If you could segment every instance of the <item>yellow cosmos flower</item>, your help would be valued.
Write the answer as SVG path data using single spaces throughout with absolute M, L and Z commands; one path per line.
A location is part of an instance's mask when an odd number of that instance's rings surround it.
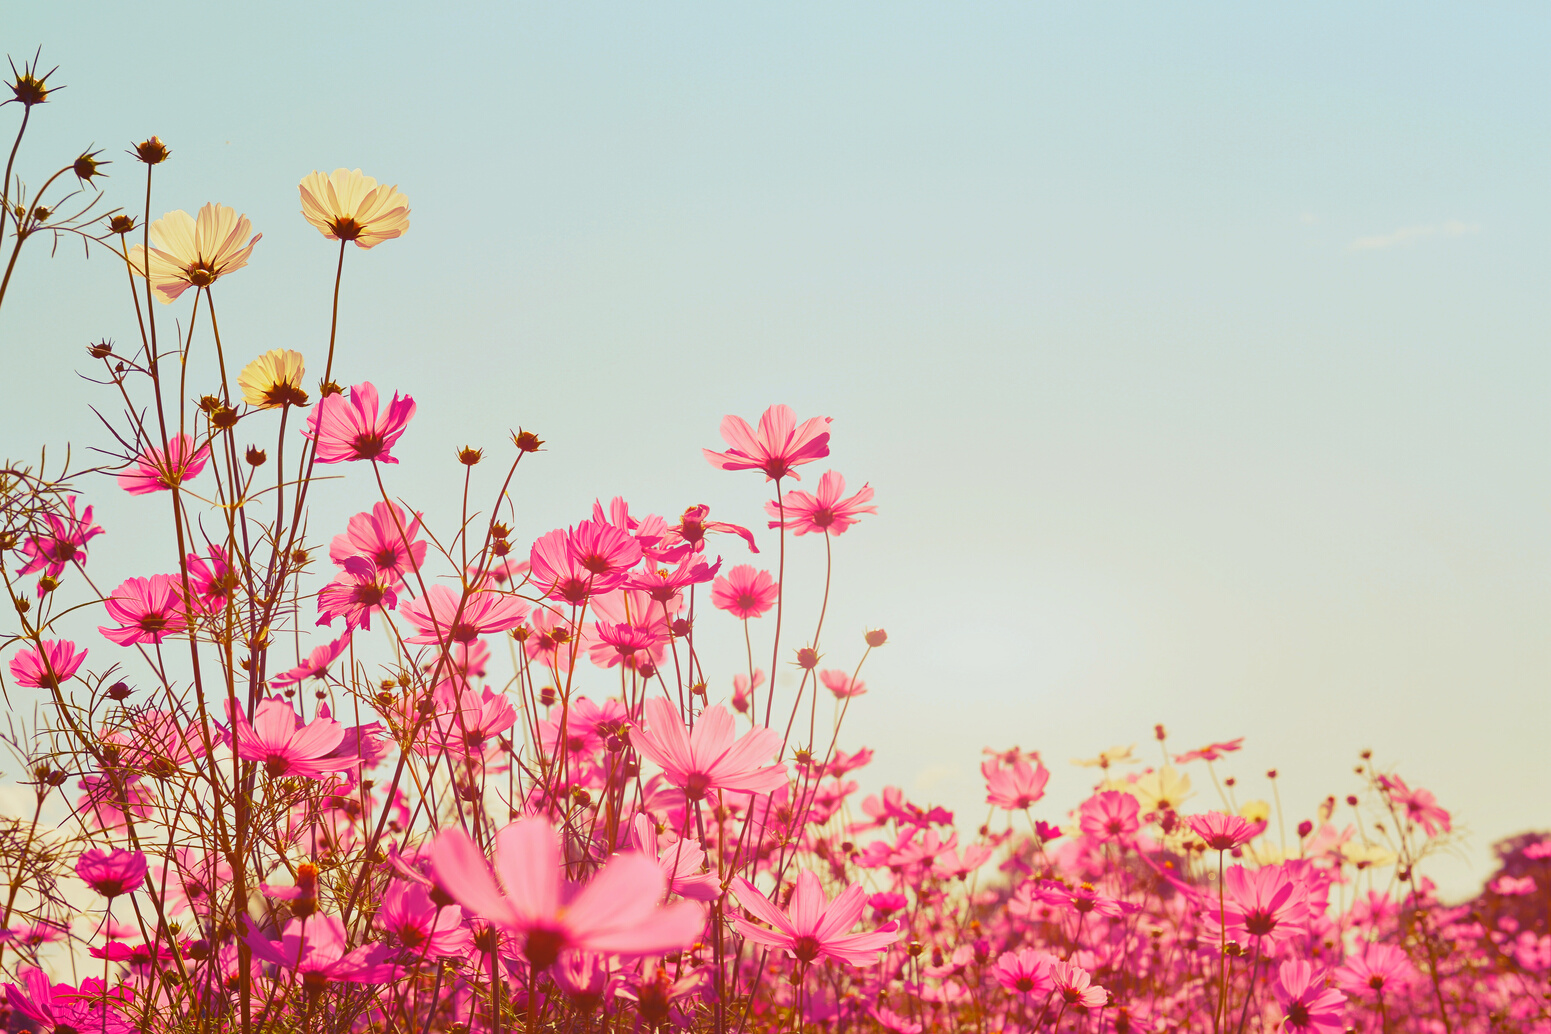
M 1271 805 L 1263 799 L 1255 799 L 1246 802 L 1240 806 L 1239 815 L 1251 823 L 1262 822 L 1268 822 L 1271 814 Z
M 1344 862 L 1362 870 L 1371 867 L 1381 867 L 1393 864 L 1397 859 L 1396 855 L 1376 844 L 1363 844 L 1349 841 L 1340 846 L 1340 853 Z
M 243 244 L 252 228 L 248 217 L 222 205 L 211 203 L 200 208 L 197 220 L 181 210 L 170 212 L 151 224 L 149 231 L 153 245 L 150 250 L 149 279 L 161 302 L 169 304 L 190 287 L 208 287 L 220 276 L 245 266 L 254 247 L 263 235 L 257 234 Z M 142 277 L 147 275 L 146 248 L 135 244 L 128 256 L 132 271 Z
M 1191 795 L 1191 783 L 1188 775 L 1181 774 L 1171 766 L 1166 766 L 1160 770 L 1144 775 L 1135 782 L 1132 791 L 1142 802 L 1144 811 L 1178 810 L 1183 801 Z
M 1073 764 L 1084 767 L 1099 767 L 1107 769 L 1113 765 L 1134 763 L 1138 760 L 1132 755 L 1136 744 L 1125 746 L 1115 746 L 1101 752 L 1096 758 L 1086 759 L 1074 759 Z
M 277 408 L 287 405 L 305 406 L 308 402 L 307 392 L 300 387 L 304 371 L 304 357 L 295 350 L 273 349 L 246 365 L 237 379 L 244 398 L 249 404 L 264 409 Z
M 361 248 L 371 248 L 382 241 L 400 237 L 409 226 L 407 198 L 393 186 L 379 186 L 376 180 L 362 174 L 361 170 L 348 170 L 341 168 L 326 176 L 315 170 L 299 184 L 303 216 L 330 240 L 353 241 Z

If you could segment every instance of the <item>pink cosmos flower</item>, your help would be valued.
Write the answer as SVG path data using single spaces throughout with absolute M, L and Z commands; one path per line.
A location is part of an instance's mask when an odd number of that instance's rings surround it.
M 209 446 L 205 445 L 195 448 L 194 439 L 185 433 L 173 437 L 166 451 L 149 445 L 133 462 L 133 468 L 118 476 L 118 484 L 127 492 L 138 495 L 168 490 L 196 477 L 203 469 L 210 456 Z
M 304 726 L 289 702 L 277 697 L 260 701 L 252 723 L 239 711 L 231 715 L 233 732 L 239 758 L 262 762 L 266 772 L 272 778 L 291 777 L 324 778 L 327 774 L 355 768 L 361 761 L 360 757 L 330 757 L 345 738 L 345 727 L 331 718 L 321 716 Z
M 1085 969 L 1071 960 L 1054 962 L 1050 977 L 1056 997 L 1069 1006 L 1074 1005 L 1089 1009 L 1103 1007 L 1109 1000 L 1107 989 L 1091 983 L 1091 976 Z
M 829 669 L 820 671 L 819 676 L 821 682 L 838 700 L 866 694 L 865 682 L 853 679 L 845 670 Z
M 692 555 L 682 560 L 672 569 L 649 567 L 645 570 L 632 573 L 625 582 L 626 589 L 644 592 L 656 602 L 667 604 L 680 598 L 681 590 L 689 586 L 711 581 L 721 566 L 721 558 L 709 565 L 702 558 Z
M 464 925 L 461 909 L 456 904 L 438 908 L 423 885 L 395 880 L 390 886 L 373 920 L 376 926 L 417 957 L 468 957 L 474 947 L 472 932 Z
M 870 933 L 846 934 L 861 919 L 867 895 L 861 884 L 852 884 L 831 902 L 827 900 L 818 876 L 809 870 L 799 873 L 787 912 L 781 910 L 743 878 L 734 878 L 732 887 L 744 909 L 776 929 L 767 930 L 738 915 L 731 917 L 736 928 L 747 940 L 784 950 L 804 966 L 822 958 L 830 958 L 860 966 L 876 962 L 878 952 L 903 936 L 898 920 L 892 920 Z
M 1503 875 L 1491 881 L 1488 885 L 1488 889 L 1494 893 L 1503 896 L 1517 896 L 1534 894 L 1538 888 L 1535 879 L 1529 875 L 1521 878 L 1508 875 Z
M 68 515 L 45 514 L 48 531 L 28 538 L 21 550 L 28 559 L 17 573 L 24 575 L 39 571 L 50 577 L 58 578 L 68 563 L 84 564 L 86 560 L 86 546 L 91 538 L 102 533 L 103 529 L 93 523 L 93 507 L 87 506 L 81 517 L 76 515 L 77 496 L 67 496 Z
M 311 651 L 305 662 L 269 679 L 269 685 L 277 689 L 298 684 L 306 679 L 322 679 L 326 677 L 329 668 L 344 652 L 351 642 L 352 633 L 347 631 L 344 635 Z
M 759 553 L 752 534 L 748 528 L 725 522 L 708 521 L 709 507 L 704 504 L 697 504 L 686 509 L 681 517 L 680 523 L 667 529 L 664 542 L 679 542 L 681 548 L 687 546 L 691 552 L 702 552 L 706 546 L 706 536 L 707 532 L 732 533 L 743 538 L 751 552 Z
M 786 784 L 785 764 L 767 765 L 780 745 L 780 734 L 769 728 L 757 728 L 736 739 L 732 715 L 719 705 L 706 708 L 688 734 L 673 704 L 658 696 L 644 704 L 650 728 L 636 725 L 631 740 L 640 753 L 660 766 L 671 784 L 681 788 L 689 800 L 701 800 L 709 790 L 717 789 L 745 793 L 768 793 Z
M 330 982 L 374 983 L 394 979 L 401 970 L 390 961 L 392 951 L 382 944 L 364 945 L 350 951 L 345 926 L 337 917 L 317 913 L 288 921 L 279 942 L 272 941 L 250 928 L 246 939 L 255 957 L 297 973 L 305 990 L 319 992 Z
M 1203 840 L 1209 849 L 1220 851 L 1230 850 L 1248 843 L 1265 830 L 1265 822 L 1251 823 L 1242 817 L 1219 812 L 1187 816 L 1186 820 L 1191 829 Z
M 1237 751 L 1242 748 L 1244 737 L 1239 737 L 1234 740 L 1214 743 L 1210 744 L 1205 747 L 1174 756 L 1175 764 L 1183 764 L 1195 760 L 1216 761 L 1224 754 Z
M 320 591 L 318 597 L 319 625 L 331 625 L 335 617 L 344 617 L 346 633 L 354 629 L 369 630 L 372 609 L 392 610 L 398 605 L 395 583 L 385 582 L 374 562 L 362 556 L 345 557 L 340 574 Z
M 1041 996 L 1048 994 L 1055 987 L 1051 978 L 1051 971 L 1057 959 L 1048 953 L 1029 948 L 1024 948 L 1016 952 L 1009 951 L 1001 954 L 996 962 L 994 974 L 997 980 L 1005 989 L 1022 995 Z
M 10 662 L 10 669 L 18 684 L 27 687 L 54 689 L 78 671 L 89 651 L 83 649 L 77 654 L 74 642 L 66 640 L 42 640 L 42 652 L 32 646 L 18 653 Z
M 418 537 L 420 530 L 420 514 L 407 514 L 402 507 L 380 500 L 370 511 L 357 514 L 350 518 L 346 532 L 333 538 L 330 548 L 330 559 L 340 565 L 349 556 L 362 556 L 372 561 L 386 581 L 397 582 L 423 565 L 428 543 Z
M 207 550 L 208 556 L 188 553 L 186 560 L 189 572 L 190 587 L 199 609 L 205 613 L 217 613 L 225 609 L 228 600 L 238 584 L 238 579 L 228 560 L 226 551 L 222 546 L 210 545 Z
M 147 862 L 144 853 L 119 849 L 108 851 L 94 848 L 83 852 L 76 863 L 76 875 L 99 894 L 110 899 L 136 890 L 141 886 L 147 873 Z
M 421 598 L 407 601 L 398 607 L 398 613 L 417 627 L 418 634 L 405 640 L 411 644 L 469 643 L 484 634 L 509 630 L 521 623 L 528 610 L 527 604 L 512 595 L 483 590 L 471 592 L 464 597 L 445 586 L 437 584 L 429 586 Z
M 793 411 L 785 405 L 775 405 L 768 408 L 761 418 L 757 434 L 741 417 L 730 415 L 723 419 L 720 430 L 730 449 L 723 453 L 704 448 L 703 453 L 712 465 L 725 470 L 758 469 L 765 473 L 768 481 L 788 476 L 801 480 L 792 468 L 828 456 L 829 417 L 811 418 L 798 427 Z
M 1285 1030 L 1297 1034 L 1307 1031 L 1317 1034 L 1342 1034 L 1346 1029 L 1344 1018 L 1345 996 L 1337 990 L 1325 988 L 1310 962 L 1301 959 L 1282 962 L 1272 989 L 1277 1001 L 1284 1011 Z
M 481 756 L 488 741 L 516 724 L 516 711 L 506 696 L 487 687 L 477 690 L 471 687 L 456 690 L 452 680 L 439 684 L 434 695 L 437 718 L 426 734 L 428 742 L 415 747 L 422 754 L 434 754 L 443 749 L 455 756 Z
M 775 605 L 779 588 L 769 572 L 759 570 L 750 565 L 739 565 L 732 568 L 727 575 L 716 578 L 713 584 L 712 595 L 713 604 L 741 619 L 756 618 L 761 616 Z
M 831 469 L 821 477 L 816 496 L 801 490 L 793 490 L 787 493 L 779 506 L 774 500 L 766 502 L 766 512 L 775 519 L 769 522 L 769 528 L 789 528 L 797 535 L 813 533 L 838 535 L 843 533 L 864 514 L 876 513 L 876 507 L 862 505 L 872 498 L 874 492 L 867 484 L 852 497 L 841 499 L 845 484 L 843 477 Z
M 631 535 L 611 525 L 585 522 L 569 530 L 557 529 L 536 540 L 530 552 L 530 579 L 545 597 L 578 605 L 593 595 L 601 594 L 619 587 L 625 582 L 628 572 L 642 557 L 641 546 Z
M 316 460 L 322 463 L 362 460 L 397 463 L 390 451 L 404 432 L 416 409 L 414 398 L 395 393 L 385 412 L 378 414 L 379 397 L 375 386 L 368 381 L 349 388 L 348 399 L 342 393 L 325 396 L 308 416 L 308 429 L 304 434 L 316 442 Z
M 1354 995 L 1370 993 L 1382 996 L 1385 991 L 1404 992 L 1419 974 L 1404 950 L 1394 945 L 1379 943 L 1368 943 L 1364 947 L 1362 954 L 1350 957 L 1332 975 L 1343 990 Z
M 150 578 L 132 577 L 120 584 L 105 602 L 108 617 L 118 622 L 117 626 L 98 626 L 102 634 L 119 645 L 159 644 L 169 637 L 187 629 L 187 617 L 183 601 L 180 580 L 164 573 Z
M 1263 939 L 1273 945 L 1305 930 L 1309 909 L 1308 888 L 1288 872 L 1284 865 L 1266 866 L 1252 870 L 1237 865 L 1229 868 L 1224 875 L 1226 924 L 1229 937 L 1244 942 Z M 1214 908 L 1207 913 L 1215 922 L 1225 922 L 1218 910 Z
M 63 984 L 52 985 L 42 969 L 23 967 L 18 972 L 24 986 L 5 984 L 6 1002 L 10 1007 L 50 1031 L 59 1034 L 68 1031 L 101 1034 L 133 1034 L 138 1028 L 108 1005 L 113 1003 L 127 1010 L 133 1006 L 121 989 L 109 993 L 102 979 L 83 980 L 79 988 Z
M 78 785 L 86 792 L 76 802 L 76 811 L 87 818 L 91 828 L 109 831 L 128 827 L 128 812 L 140 820 L 147 819 L 151 813 L 152 794 L 138 779 L 91 774 L 83 777 Z
M 696 839 L 684 838 L 665 842 L 660 839 L 655 823 L 647 815 L 637 814 L 633 824 L 633 844 L 645 857 L 655 860 L 666 878 L 668 891 L 696 900 L 708 902 L 716 900 L 721 894 L 720 882 L 715 871 L 701 872 L 705 866 L 706 854 Z
M 1430 791 L 1423 789 L 1412 790 L 1400 777 L 1380 775 L 1378 779 L 1379 784 L 1396 804 L 1404 808 L 1408 821 L 1421 826 L 1428 836 L 1436 836 L 1440 831 L 1447 832 L 1451 830 L 1451 814 L 1438 805 L 1436 798 Z
M 1083 802 L 1079 809 L 1080 826 L 1083 833 L 1101 842 L 1122 840 L 1135 834 L 1140 828 L 1139 818 L 1140 806 L 1136 797 L 1122 791 L 1108 790 L 1096 794 Z
M 761 686 L 765 680 L 763 669 L 755 669 L 751 677 L 747 675 L 735 675 L 733 679 L 734 689 L 731 703 L 735 711 L 741 714 L 748 714 L 752 705 L 753 692 Z
M 988 793 L 987 802 L 1009 811 L 1022 811 L 1043 798 L 1050 774 L 1042 762 L 1036 762 L 1037 768 L 1020 757 L 1008 768 L 1002 767 L 995 758 L 985 761 L 980 768 L 986 781 Z
M 508 933 L 523 937 L 523 954 L 535 971 L 550 968 L 564 951 L 606 952 L 623 955 L 647 955 L 685 947 L 697 938 L 704 928 L 705 913 L 700 905 L 682 901 L 659 908 L 666 880 L 657 863 L 634 853 L 616 856 L 585 884 L 574 884 L 563 879 L 563 857 L 558 835 L 545 819 L 531 818 L 510 823 L 495 835 L 497 883 L 482 852 L 459 827 L 443 830 L 431 847 L 431 865 L 438 882 L 468 911 Z

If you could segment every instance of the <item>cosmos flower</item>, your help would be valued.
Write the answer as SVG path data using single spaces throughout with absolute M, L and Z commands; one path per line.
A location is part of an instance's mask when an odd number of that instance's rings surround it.
M 857 522 L 862 514 L 876 513 L 876 507 L 862 505 L 872 498 L 873 491 L 868 484 L 849 498 L 841 498 L 845 485 L 844 479 L 837 471 L 829 470 L 820 478 L 817 495 L 799 490 L 788 491 L 779 505 L 774 500 L 766 502 L 766 512 L 774 519 L 768 523 L 771 529 L 786 527 L 797 535 L 813 533 L 840 535 Z
M 102 634 L 119 645 L 158 644 L 187 627 L 187 616 L 183 601 L 180 580 L 171 575 L 161 574 L 150 578 L 132 577 L 120 584 L 105 602 L 108 617 L 118 622 L 118 626 L 98 626 Z
M 749 793 L 767 793 L 786 784 L 785 764 L 769 765 L 779 746 L 780 734 L 768 728 L 757 728 L 735 739 L 734 719 L 720 704 L 705 709 L 688 732 L 675 707 L 663 697 L 654 697 L 644 705 L 649 725 L 634 727 L 631 740 L 641 754 L 662 767 L 670 784 L 682 788 L 689 800 L 700 800 L 707 792 L 718 789 Z
M 713 583 L 712 592 L 713 604 L 741 619 L 760 617 L 775 605 L 779 587 L 769 572 L 756 569 L 750 565 L 739 565 L 734 567 L 724 576 L 717 577 Z
M 301 181 L 299 188 L 303 216 L 329 240 L 354 241 L 359 248 L 368 249 L 383 241 L 400 237 L 408 229 L 410 211 L 406 197 L 397 191 L 397 186 L 379 186 L 374 178 L 363 175 L 360 169 L 348 170 L 340 167 L 327 176 L 315 170 Z
M 732 917 L 735 928 L 747 939 L 784 950 L 800 963 L 806 965 L 822 958 L 830 958 L 860 966 L 876 962 L 877 953 L 904 935 L 898 921 L 892 920 L 872 932 L 853 934 L 846 933 L 861 919 L 867 895 L 861 884 L 852 884 L 832 901 L 828 901 L 817 875 L 807 870 L 799 873 L 788 910 L 783 911 L 743 878 L 735 878 L 731 885 L 742 907 L 775 929 L 765 929 L 736 914 Z
M 238 385 L 247 404 L 263 409 L 279 408 L 290 405 L 305 406 L 308 401 L 308 393 L 300 387 L 305 372 L 304 359 L 301 353 L 287 349 L 272 349 L 246 365 L 239 375 Z
M 132 461 L 133 467 L 117 477 L 119 486 L 129 493 L 139 495 L 168 490 L 196 477 L 203 469 L 210 456 L 209 446 L 205 445 L 195 448 L 194 439 L 185 433 L 172 438 L 166 450 L 147 445 L 142 453 Z
M 773 405 L 762 415 L 757 432 L 740 417 L 731 414 L 723 419 L 720 430 L 730 449 L 724 453 L 703 448 L 703 454 L 712 465 L 725 470 L 758 469 L 771 481 L 786 476 L 801 480 L 792 468 L 828 456 L 829 417 L 815 417 L 797 426 L 793 411 L 785 405 Z
M 86 546 L 91 538 L 103 533 L 103 529 L 93 523 L 93 508 L 89 505 L 80 516 L 76 515 L 77 496 L 71 495 L 66 500 L 68 511 L 67 515 L 45 514 L 48 532 L 29 537 L 21 549 L 28 561 L 19 569 L 19 574 L 26 575 L 40 570 L 49 577 L 58 578 L 68 563 L 84 564 L 86 560 Z
M 321 463 L 368 460 L 386 463 L 398 463 L 390 453 L 417 409 L 412 397 L 395 393 L 385 412 L 378 414 L 378 391 L 369 381 L 350 387 L 347 398 L 343 393 L 326 395 L 309 415 L 306 436 L 315 440 L 317 461 Z
M 1029 764 L 1027 760 L 1018 757 L 1010 768 L 1002 767 L 995 758 L 983 763 L 981 769 L 988 791 L 987 802 L 1009 811 L 1022 811 L 1038 801 L 1044 796 L 1050 774 L 1042 762 L 1037 762 L 1037 768 Z
M 252 229 L 249 219 L 234 210 L 211 202 L 200 209 L 197 220 L 181 210 L 170 212 L 151 224 L 149 231 L 153 246 L 150 251 L 149 278 L 160 302 L 171 303 L 190 287 L 205 288 L 221 276 L 244 267 L 261 234 L 254 235 L 246 244 L 242 243 Z M 127 255 L 133 272 L 142 277 L 147 275 L 145 247 L 135 244 Z
M 106 850 L 94 848 L 83 852 L 76 863 L 76 875 L 102 896 L 111 898 L 135 891 L 144 882 L 148 867 L 146 858 L 142 852 L 119 849 Z
M 1101 842 L 1124 840 L 1137 832 L 1140 827 L 1139 817 L 1140 805 L 1135 797 L 1122 791 L 1108 790 L 1096 794 L 1083 802 L 1079 810 L 1080 824 L 1083 833 Z
M 1284 1030 L 1298 1034 L 1309 1032 L 1316 1034 L 1342 1034 L 1346 1029 L 1344 1018 L 1345 996 L 1339 991 L 1327 988 L 1309 961 L 1298 959 L 1282 962 L 1272 989 L 1277 1002 L 1283 1009 L 1285 1020 Z
M 42 652 L 32 646 L 20 652 L 11 660 L 10 669 L 20 686 L 52 689 L 73 676 L 83 663 L 88 651 L 83 649 L 77 652 L 73 642 L 66 640 L 42 640 Z

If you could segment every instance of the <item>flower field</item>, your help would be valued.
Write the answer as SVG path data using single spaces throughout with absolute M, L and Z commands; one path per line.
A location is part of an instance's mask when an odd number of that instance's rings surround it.
M 876 505 L 866 478 L 829 469 L 832 420 L 777 405 L 708 428 L 704 453 L 668 459 L 725 470 L 766 517 L 747 528 L 698 503 L 666 516 L 637 511 L 626 498 L 574 500 L 575 522 L 541 534 L 518 531 L 526 471 L 547 459 L 541 434 L 518 426 L 499 448 L 455 450 L 464 484 L 458 521 L 433 527 L 398 444 L 416 433 L 416 409 L 453 404 L 369 379 L 369 357 L 348 354 L 346 266 L 411 231 L 411 198 L 357 169 L 311 173 L 298 184 L 299 214 L 337 258 L 326 349 L 235 354 L 223 345 L 217 304 L 228 279 L 265 260 L 260 234 L 235 207 L 164 211 L 156 176 L 175 151 L 153 136 L 113 159 L 142 177 L 114 209 L 100 192 L 102 152 L 86 152 L 25 181 L 9 148 L 0 225 L 0 315 L 28 299 L 7 293 L 15 269 L 63 240 L 117 265 L 138 339 L 90 345 L 81 432 L 112 454 L 88 467 L 11 461 L 0 474 L 0 577 L 13 604 L 0 637 L 7 700 L 41 699 L 38 722 L 10 740 L 33 811 L 0 819 L 0 970 L 8 1030 L 319 1032 L 687 1031 L 818 1032 L 1551 1032 L 1551 838 L 1529 834 L 1499 845 L 1501 869 L 1475 900 L 1440 901 L 1426 863 L 1454 834 L 1450 809 L 1374 756 L 1355 757 L 1348 796 L 1313 802 L 1250 801 L 1215 767 L 1244 740 L 1178 746 L 1159 724 L 1144 748 L 1111 748 L 1085 760 L 1092 792 L 1069 812 L 1048 802 L 1046 753 L 993 740 L 979 759 L 987 813 L 958 815 L 892 787 L 865 794 L 868 731 L 846 722 L 874 650 L 910 650 L 880 629 L 845 635 L 825 626 L 831 598 L 786 595 L 787 558 L 861 549 Z M 3 109 L 21 140 L 48 108 L 51 71 L 29 61 L 14 67 Z M 93 500 L 128 493 L 160 538 L 129 538 L 95 521 Z M 99 555 L 117 550 L 145 568 L 115 585 L 101 579 Z M 318 495 L 351 499 L 349 521 L 326 528 L 312 517 Z

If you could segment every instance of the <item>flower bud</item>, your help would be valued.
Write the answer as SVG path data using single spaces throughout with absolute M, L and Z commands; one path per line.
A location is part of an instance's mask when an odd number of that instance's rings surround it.
M 1314 827 L 1312 822 L 1308 820 L 1301 821 L 1296 829 L 1300 840 L 1308 837 L 1312 832 Z
M 110 232 L 121 235 L 127 234 L 133 231 L 136 225 L 134 218 L 123 214 L 119 214 L 111 217 L 108 222 Z
M 245 455 L 245 459 L 250 466 L 257 467 L 263 465 L 267 459 L 267 454 L 265 450 L 255 445 L 250 445 L 247 449 Z
M 134 145 L 134 153 L 138 160 L 149 165 L 158 164 L 166 160 L 170 155 L 170 151 L 157 136 L 153 136 L 146 140 Z
M 521 452 L 530 453 L 538 451 L 544 442 L 531 432 L 519 429 L 513 436 L 513 442 Z
M 95 175 L 106 175 L 100 172 L 100 167 L 108 162 L 98 162 L 95 155 L 101 152 L 91 152 L 80 155 L 73 164 L 72 170 L 79 180 L 89 182 Z
M 105 339 L 97 343 L 88 346 L 88 352 L 93 358 L 102 359 L 112 354 L 112 343 Z
M 472 466 L 478 464 L 481 460 L 483 455 L 482 450 L 467 446 L 458 451 L 458 459 L 460 463 L 466 466 Z
M 810 647 L 805 647 L 797 650 L 797 665 L 806 670 L 810 670 L 815 669 L 819 660 L 819 655 L 816 650 Z
M 888 638 L 886 630 L 880 629 L 869 630 L 865 634 L 865 640 L 867 645 L 873 648 L 880 647 L 886 643 Z

